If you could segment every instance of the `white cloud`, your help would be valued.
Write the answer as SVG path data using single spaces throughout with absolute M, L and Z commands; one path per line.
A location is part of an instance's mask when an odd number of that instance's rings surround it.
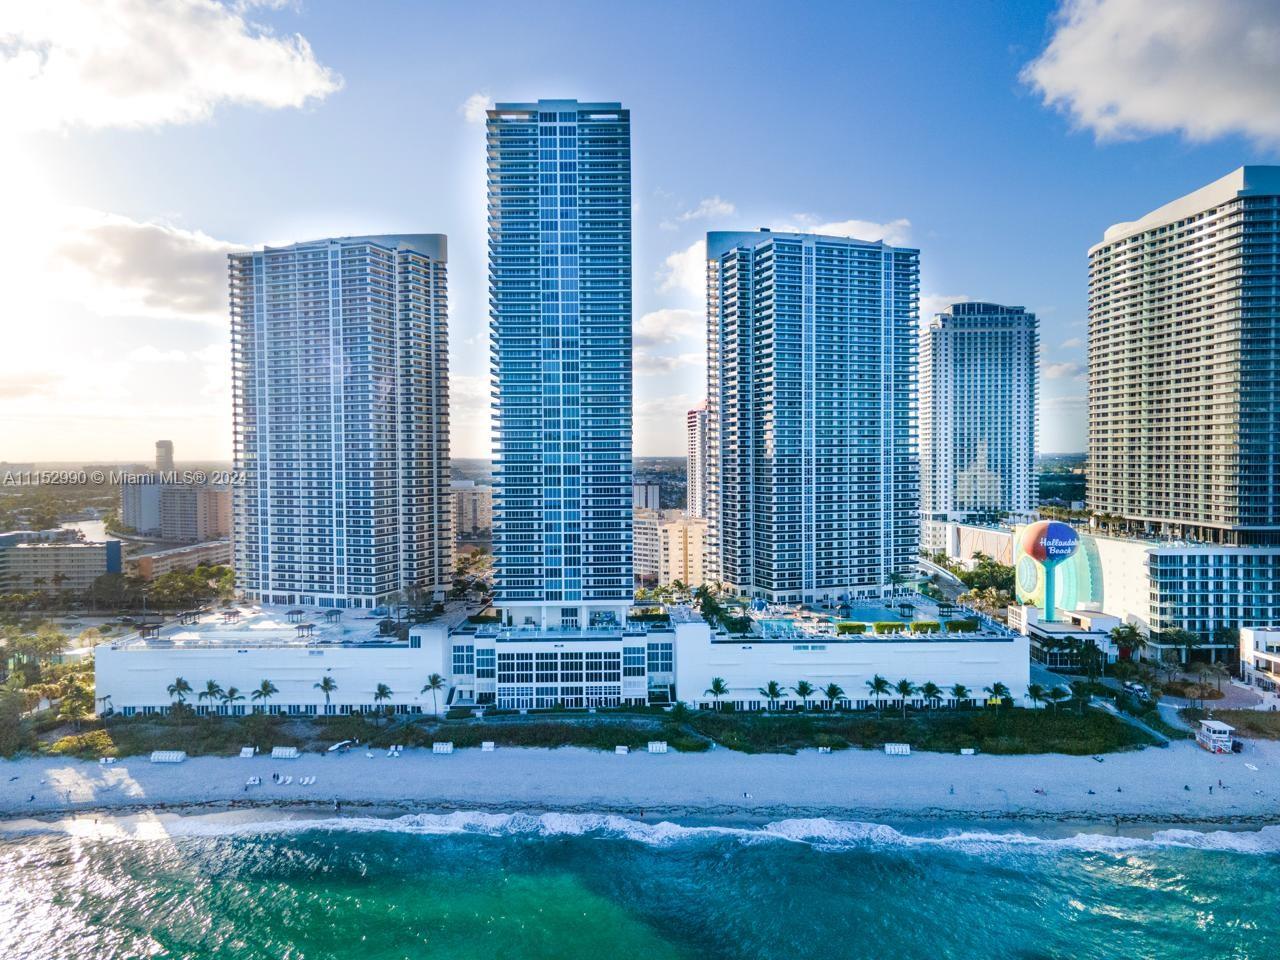
M 199 232 L 161 223 L 140 222 L 126 217 L 78 208 L 65 208 L 48 221 L 53 233 L 47 236 L 46 261 L 39 283 L 54 283 L 57 296 L 78 301 L 100 315 L 180 317 L 224 322 L 227 312 L 226 253 L 242 248 Z
M 659 292 L 679 292 L 687 294 L 698 302 L 705 302 L 706 292 L 706 252 L 705 239 L 699 239 L 683 250 L 677 251 L 666 257 L 662 269 L 659 273 Z
M 1072 378 L 1084 378 L 1084 368 L 1081 364 L 1074 362 L 1058 362 L 1044 365 L 1042 369 L 1043 378 L 1047 380 L 1054 380 Z
M 644 314 L 633 324 L 633 342 L 638 346 L 650 346 L 675 343 L 702 334 L 705 328 L 705 322 L 702 314 L 693 310 L 677 308 L 664 308 Z
M 1084 345 L 1083 339 L 1076 337 L 1072 337 L 1062 342 L 1060 346 L 1063 349 L 1071 349 L 1078 348 Z
M 303 36 L 277 37 L 268 28 L 245 19 L 242 6 L 230 6 L 211 0 L 15 0 L 6 4 L 0 31 L 0 125 L 9 132 L 75 128 L 138 128 L 206 120 L 220 103 L 247 104 L 270 108 L 298 107 L 325 97 L 342 87 L 341 77 L 317 61 L 307 40 Z
M 634 371 L 638 374 L 658 374 L 669 373 L 685 367 L 700 367 L 704 365 L 706 358 L 703 352 L 694 351 L 673 355 L 663 355 L 655 354 L 645 350 L 637 350 L 634 356 Z
M 458 111 L 468 123 L 481 124 L 486 122 L 487 112 L 493 105 L 493 101 L 489 94 L 484 92 L 477 92 L 472 94 L 458 107 Z
M 801 214 L 796 216 L 796 224 L 786 224 L 776 229 L 787 232 L 804 232 L 825 235 L 846 237 L 873 242 L 882 240 L 886 243 L 895 246 L 909 245 L 911 225 L 909 220 L 902 218 L 883 223 L 853 219 L 840 221 L 820 222 L 813 215 Z
M 1038 91 L 1046 104 L 1068 113 L 1078 126 L 1092 129 L 1099 139 L 1122 139 L 1177 131 L 1195 142 L 1239 132 L 1262 142 L 1280 142 L 1280 4 L 1266 0 L 1064 0 L 1056 16 L 1053 36 L 1042 54 L 1023 69 L 1023 80 Z
M 951 305 L 962 302 L 969 302 L 972 298 L 967 295 L 948 295 L 928 293 L 922 293 L 919 298 L 919 316 L 922 324 L 932 319 L 936 314 L 944 312 Z
M 492 406 L 489 376 L 450 374 L 450 435 L 452 455 L 462 457 L 477 457 L 488 458 L 491 454 Z
M 679 224 L 697 220 L 731 216 L 736 210 L 735 205 L 717 196 L 702 199 L 696 207 L 684 211 L 672 220 L 665 221 L 660 225 L 665 229 L 675 229 Z

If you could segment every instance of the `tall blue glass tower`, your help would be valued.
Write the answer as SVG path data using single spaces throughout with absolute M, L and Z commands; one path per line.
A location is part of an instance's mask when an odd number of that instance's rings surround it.
M 497 605 L 510 625 L 568 629 L 619 623 L 632 597 L 631 189 L 629 112 L 618 103 L 581 103 L 575 100 L 543 100 L 527 103 L 499 103 L 487 115 L 490 296 L 496 432 L 494 544 Z
M 917 551 L 919 495 L 916 441 L 916 379 L 919 251 L 844 237 L 759 231 L 708 233 L 708 408 L 707 497 L 709 558 L 720 579 L 734 590 L 772 602 L 835 604 L 878 596 L 913 568 Z

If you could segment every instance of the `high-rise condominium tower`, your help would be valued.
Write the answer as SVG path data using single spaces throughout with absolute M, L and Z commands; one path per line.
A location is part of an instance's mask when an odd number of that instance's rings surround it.
M 1139 532 L 1224 543 L 1280 543 L 1280 167 L 1244 167 L 1133 222 L 1114 224 L 1090 253 L 1088 506 L 1093 513 L 1122 518 Z
M 687 515 L 692 519 L 706 519 L 707 417 L 707 405 L 705 401 L 687 412 Z
M 629 112 L 618 103 L 581 103 L 575 100 L 544 100 L 530 103 L 500 103 L 488 113 L 487 130 L 492 367 L 497 386 L 494 538 L 496 601 L 510 624 L 568 628 L 621 622 L 632 597 L 631 189 Z
M 229 255 L 232 340 L 235 466 L 245 479 L 233 492 L 235 565 L 242 589 L 252 598 L 272 603 L 370 608 L 398 595 L 447 590 L 452 571 L 447 356 L 446 241 L 442 234 L 348 237 Z
M 776 602 L 819 602 L 874 595 L 913 567 L 919 541 L 919 493 L 915 438 L 919 251 L 852 239 L 766 231 L 708 233 L 708 535 L 717 576 L 734 589 Z
M 1012 514 L 1024 517 L 1036 509 L 1038 484 L 1035 467 L 1038 337 L 1036 316 L 1023 308 L 986 303 L 956 303 L 931 319 L 920 334 L 920 461 L 921 509 L 927 542 L 929 526 L 936 521 L 988 522 Z
M 155 445 L 155 470 L 162 473 L 168 473 L 174 471 L 174 446 L 172 440 L 158 440 Z

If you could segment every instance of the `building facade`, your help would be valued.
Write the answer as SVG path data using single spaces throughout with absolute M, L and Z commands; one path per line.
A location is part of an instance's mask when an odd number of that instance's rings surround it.
M 686 461 L 687 487 L 686 510 L 689 517 L 695 519 L 705 519 L 707 515 L 706 503 L 707 443 L 708 434 L 707 419 L 707 405 L 705 400 L 687 413 L 687 448 Z
M 473 537 L 479 534 L 486 534 L 491 530 L 493 523 L 493 488 L 470 480 L 460 481 L 456 480 L 451 483 L 451 492 L 453 503 L 455 535 L 460 538 Z
M 654 481 L 633 481 L 632 490 L 632 504 L 634 510 L 661 510 L 661 488 L 659 483 Z
M 82 594 L 89 590 L 95 580 L 104 574 L 123 572 L 121 542 L 117 540 L 98 542 L 81 541 L 67 530 L 13 532 L 0 535 L 0 593 L 26 593 L 33 592 Z
M 638 585 L 651 586 L 656 584 L 660 571 L 660 537 L 659 530 L 664 520 L 658 511 L 646 509 L 634 510 L 633 519 L 633 569 L 635 581 Z
M 124 569 L 128 575 L 149 581 L 168 573 L 180 570 L 192 570 L 198 566 L 217 566 L 230 565 L 232 561 L 232 546 L 229 538 L 187 545 L 145 553 L 131 555 L 124 560 Z
M 916 444 L 916 375 L 919 256 L 916 250 L 851 239 L 765 231 L 708 234 L 708 536 L 714 577 L 745 594 L 777 602 L 813 602 L 876 595 L 914 567 L 919 535 L 919 483 Z
M 442 234 L 342 237 L 229 256 L 232 341 L 235 469 L 245 480 L 233 493 L 235 564 L 240 586 L 250 599 L 279 604 L 372 608 L 407 591 L 447 591 L 452 567 L 447 359 L 446 241 Z
M 1280 545 L 1233 545 L 1080 534 L 1078 549 L 1053 570 L 1055 603 L 1064 613 L 1101 612 L 1137 626 L 1150 638 L 1145 657 L 1158 657 L 1169 649 L 1185 657 L 1187 650 L 1162 636 L 1174 627 L 1196 635 L 1203 655 L 1218 659 L 1235 647 L 1234 630 L 1280 623 Z M 1013 535 L 1017 599 L 1025 604 L 1043 605 L 1047 572 L 1022 550 L 1020 530 Z
M 706 582 L 705 555 L 707 521 L 681 515 L 666 519 L 658 526 L 658 550 L 659 558 L 658 581 L 660 585 L 668 585 L 680 582 L 691 590 Z
M 922 535 L 928 549 L 933 528 L 950 521 L 967 523 L 996 521 L 1010 515 L 1027 520 L 1037 507 L 1036 447 L 1038 338 L 1037 318 L 1023 308 L 975 302 L 954 304 L 927 322 L 920 336 L 920 468 Z
M 1280 316 L 1276 288 L 1280 280 L 1280 167 L 1244 167 L 1139 219 L 1112 226 L 1089 254 L 1089 461 L 1086 502 L 1093 513 L 1122 518 L 1138 533 L 1224 543 L 1280 543 L 1280 405 L 1275 398 L 1280 375 Z
M 155 445 L 155 468 L 157 472 L 166 473 L 174 470 L 174 446 L 172 440 L 158 440 Z
M 632 597 L 631 173 L 629 112 L 618 103 L 581 103 L 573 99 L 499 104 L 487 114 L 487 137 L 492 367 L 496 383 L 494 551 L 496 603 L 509 623 L 558 626 L 621 623 Z

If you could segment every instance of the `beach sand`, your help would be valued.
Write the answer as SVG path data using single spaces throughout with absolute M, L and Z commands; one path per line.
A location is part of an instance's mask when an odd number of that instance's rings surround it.
M 0 762 L 0 818 L 20 818 L 92 811 L 127 813 L 148 810 L 228 810 L 257 807 L 333 810 L 335 798 L 345 811 L 399 812 L 464 810 L 611 813 L 682 820 L 759 820 L 816 817 L 886 822 L 908 819 L 1245 824 L 1280 822 L 1280 743 L 1251 740 L 1243 754 L 1213 756 L 1188 743 L 1092 758 L 1057 755 L 999 756 L 917 753 L 903 758 L 872 751 L 802 752 L 796 755 L 748 755 L 717 748 L 707 753 L 621 756 L 576 748 L 463 750 L 445 756 L 414 748 L 393 759 L 376 750 L 371 760 L 361 748 L 344 755 L 307 754 L 296 760 L 197 757 L 180 764 L 151 764 L 146 757 L 126 758 L 113 765 L 44 757 Z M 291 785 L 275 785 L 272 773 L 294 777 Z M 244 788 L 250 776 L 262 777 L 262 786 Z M 317 776 L 314 786 L 298 785 L 303 776 Z

